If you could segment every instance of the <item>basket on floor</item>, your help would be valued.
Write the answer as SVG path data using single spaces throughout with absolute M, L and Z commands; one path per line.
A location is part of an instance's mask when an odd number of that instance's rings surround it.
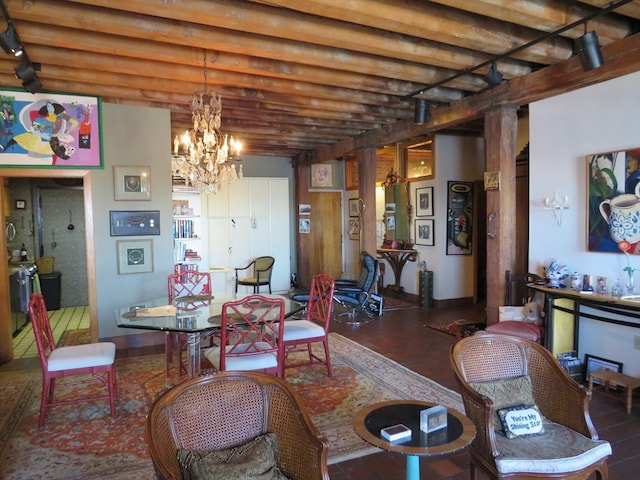
M 35 262 L 38 268 L 38 272 L 41 274 L 46 274 L 54 272 L 55 257 L 40 257 L 36 258 Z

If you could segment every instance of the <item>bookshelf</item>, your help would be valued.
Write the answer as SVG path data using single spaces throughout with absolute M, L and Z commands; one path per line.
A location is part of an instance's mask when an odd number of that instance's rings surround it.
M 205 223 L 206 217 L 203 213 L 203 203 L 199 194 L 194 192 L 174 190 L 172 197 L 173 214 L 174 262 L 174 272 L 180 272 L 186 270 L 208 271 L 208 265 L 206 257 L 207 244 L 205 236 L 207 232 Z

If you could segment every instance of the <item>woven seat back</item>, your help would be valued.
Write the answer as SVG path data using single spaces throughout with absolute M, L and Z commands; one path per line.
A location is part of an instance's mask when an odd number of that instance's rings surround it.
M 464 348 L 456 350 L 455 360 L 458 364 L 466 382 L 481 382 L 516 377 L 528 374 L 527 358 L 522 344 L 515 342 L 508 336 L 500 337 L 480 334 L 466 339 Z

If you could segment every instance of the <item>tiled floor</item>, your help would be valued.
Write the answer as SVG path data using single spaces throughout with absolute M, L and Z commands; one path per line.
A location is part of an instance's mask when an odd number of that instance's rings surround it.
M 426 310 L 415 308 L 388 312 L 369 323 L 357 325 L 350 325 L 332 322 L 332 330 L 356 341 L 453 390 L 458 390 L 449 362 L 449 349 L 456 340 L 453 336 L 428 328 L 427 324 L 462 318 L 483 320 L 484 316 L 483 308 L 467 308 L 440 310 Z M 637 480 L 640 476 L 640 402 L 636 397 L 630 416 L 626 414 L 623 403 L 606 397 L 596 390 L 591 403 L 591 416 L 599 435 L 612 443 L 614 452 L 608 463 L 610 480 Z M 331 480 L 378 480 L 405 477 L 405 458 L 398 454 L 383 452 L 331 465 L 329 469 Z M 455 455 L 420 459 L 421 479 L 465 480 L 469 478 L 468 454 L 464 451 Z M 158 353 L 163 351 L 163 346 L 119 352 L 119 356 L 132 356 L 144 353 Z M 20 368 L 34 368 L 20 360 L 0 366 L 0 370 Z M 485 476 L 479 473 L 478 480 L 485 480 Z

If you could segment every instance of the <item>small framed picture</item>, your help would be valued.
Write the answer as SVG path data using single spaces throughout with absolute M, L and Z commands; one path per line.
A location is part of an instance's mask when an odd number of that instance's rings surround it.
M 433 195 L 434 187 L 426 187 L 422 188 L 416 188 L 416 217 L 429 216 L 434 216 Z
M 358 203 L 359 203 L 359 199 L 355 198 L 356 199 L 349 199 L 348 203 L 349 207 L 349 217 L 359 217 L 360 213 Z
M 117 241 L 118 274 L 152 273 L 154 269 L 153 262 L 153 239 L 143 239 L 141 240 L 121 240 Z
M 436 406 L 422 410 L 420 413 L 420 430 L 427 433 L 442 429 L 447 427 L 447 422 L 448 416 L 446 407 L 441 405 L 436 405 Z
M 298 210 L 299 215 L 310 215 L 312 209 L 310 204 L 299 204 L 298 209 L 299 207 L 299 212 Z
M 434 227 L 434 219 L 415 219 L 414 223 L 415 225 L 415 241 L 416 245 L 431 246 L 435 246 Z
M 309 234 L 310 232 L 310 219 L 308 218 L 300 218 L 299 221 L 299 233 L 304 234 Z
M 604 369 L 609 370 L 616 372 L 622 372 L 623 363 L 614 361 L 588 354 L 585 354 L 585 381 L 588 382 L 590 374 Z M 594 378 L 593 384 L 601 384 L 600 380 Z
M 333 187 L 332 165 L 328 164 L 321 163 L 317 164 L 311 164 L 311 187 L 315 188 L 318 187 Z
M 150 175 L 150 169 L 146 166 L 132 166 L 128 167 L 120 166 L 114 166 L 114 196 L 115 200 L 151 200 Z
M 15 200 L 15 209 L 26 209 L 26 201 L 24 200 Z
M 160 235 L 160 211 L 110 211 L 110 236 Z

